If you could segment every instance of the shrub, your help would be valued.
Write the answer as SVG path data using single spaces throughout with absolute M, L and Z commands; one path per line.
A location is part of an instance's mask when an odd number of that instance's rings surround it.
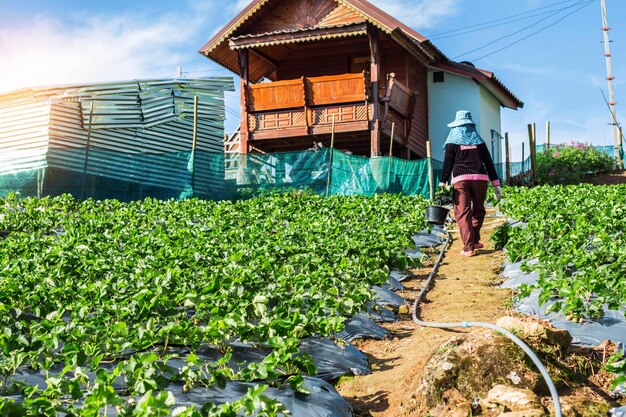
M 602 172 L 609 171 L 615 168 L 615 159 L 610 155 L 597 149 L 593 145 L 575 142 L 568 144 L 552 146 L 551 148 L 537 154 L 537 182 L 543 184 L 575 184 L 580 182 L 584 177 Z

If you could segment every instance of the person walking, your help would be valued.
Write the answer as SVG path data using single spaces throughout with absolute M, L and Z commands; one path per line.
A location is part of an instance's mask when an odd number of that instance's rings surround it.
M 452 199 L 455 218 L 460 232 L 463 245 L 462 256 L 472 256 L 476 254 L 475 250 L 483 248 L 484 244 L 480 242 L 480 232 L 486 212 L 484 206 L 489 180 L 495 188 L 496 198 L 500 199 L 501 193 L 500 182 L 490 154 L 484 141 L 477 131 L 476 126 L 469 111 L 457 111 L 455 120 L 447 125 L 451 129 L 444 145 L 445 153 L 442 176 L 439 186 L 444 187 L 449 180 L 453 187 Z

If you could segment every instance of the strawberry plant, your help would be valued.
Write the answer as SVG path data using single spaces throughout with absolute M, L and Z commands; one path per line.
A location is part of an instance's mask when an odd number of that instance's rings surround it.
M 206 403 L 202 409 L 178 408 L 167 386 L 182 383 L 184 391 L 200 387 L 222 387 L 231 380 L 256 381 L 306 392 L 302 375 L 315 373 L 315 363 L 298 349 L 299 339 L 312 336 L 331 336 L 342 329 L 344 320 L 361 310 L 372 297 L 371 286 L 385 281 L 391 267 L 418 266 L 403 251 L 412 244 L 411 235 L 425 227 L 424 210 L 426 203 L 422 198 L 388 195 L 323 198 L 302 193 L 265 196 L 237 202 L 143 200 L 126 204 L 115 200 L 78 202 L 69 196 L 22 199 L 12 195 L 0 200 L 0 410 L 4 414 L 58 415 L 99 415 L 115 408 L 120 415 L 180 415 L 284 415 L 285 408 L 262 395 L 264 385 L 252 389 L 238 401 L 220 405 Z M 229 368 L 229 344 L 237 340 L 271 348 L 270 355 L 235 372 Z M 18 377 L 23 369 L 33 369 L 45 378 L 46 386 L 33 386 Z M 215 362 L 204 359 L 197 352 L 206 345 L 219 348 L 224 356 Z M 7 396 L 20 394 L 23 401 L 17 404 Z
M 550 299 L 557 300 L 550 309 L 563 312 L 566 316 L 597 318 L 603 315 L 604 308 L 619 309 L 626 303 L 626 283 L 623 279 L 626 272 L 626 237 L 623 232 L 626 228 L 626 185 L 608 186 L 579 185 L 575 186 L 544 186 L 532 188 L 508 188 L 500 206 L 503 211 L 513 218 L 527 223 L 528 227 L 502 228 L 496 232 L 499 241 L 506 243 L 507 255 L 512 261 L 536 258 L 540 261 L 535 265 L 525 267 L 538 271 L 540 277 L 537 285 L 522 287 L 522 295 L 527 295 L 534 288 L 540 288 L 540 299 L 542 303 Z

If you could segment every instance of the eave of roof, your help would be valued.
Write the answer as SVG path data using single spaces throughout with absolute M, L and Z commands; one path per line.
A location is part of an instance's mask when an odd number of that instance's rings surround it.
M 270 0 L 254 0 L 239 13 L 226 25 L 219 31 L 208 41 L 203 46 L 198 52 L 204 55 L 209 56 L 208 54 L 218 45 L 224 41 L 248 19 L 266 3 Z
M 358 36 L 367 34 L 367 26 L 363 23 L 350 23 L 338 25 L 321 27 L 311 27 L 296 29 L 290 29 L 264 33 L 260 34 L 249 34 L 231 38 L 229 40 L 229 45 L 232 50 L 281 44 L 306 42 L 310 41 Z

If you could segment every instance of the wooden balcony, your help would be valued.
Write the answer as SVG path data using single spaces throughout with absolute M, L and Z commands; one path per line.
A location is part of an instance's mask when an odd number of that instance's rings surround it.
M 331 133 L 333 116 L 335 120 L 335 132 L 367 131 L 369 127 L 368 93 L 365 74 L 344 74 L 339 75 L 316 77 L 303 77 L 299 79 L 247 85 L 245 97 L 247 112 L 248 130 L 251 139 L 266 139 L 325 134 Z
M 268 144 L 268 140 L 302 139 L 313 135 L 318 137 L 328 135 L 333 131 L 338 135 L 349 135 L 354 138 L 361 137 L 363 142 L 369 147 L 369 135 L 374 112 L 371 96 L 370 84 L 366 73 L 310 77 L 255 84 L 244 86 L 245 120 L 249 139 L 258 144 L 265 143 L 266 149 L 276 149 Z M 386 84 L 379 93 L 380 99 L 379 117 L 383 136 L 389 138 L 391 134 L 391 125 L 395 122 L 394 137 L 396 142 L 405 145 L 408 139 L 413 102 L 413 93 L 396 80 L 391 75 Z M 310 139 L 302 142 L 310 144 Z

